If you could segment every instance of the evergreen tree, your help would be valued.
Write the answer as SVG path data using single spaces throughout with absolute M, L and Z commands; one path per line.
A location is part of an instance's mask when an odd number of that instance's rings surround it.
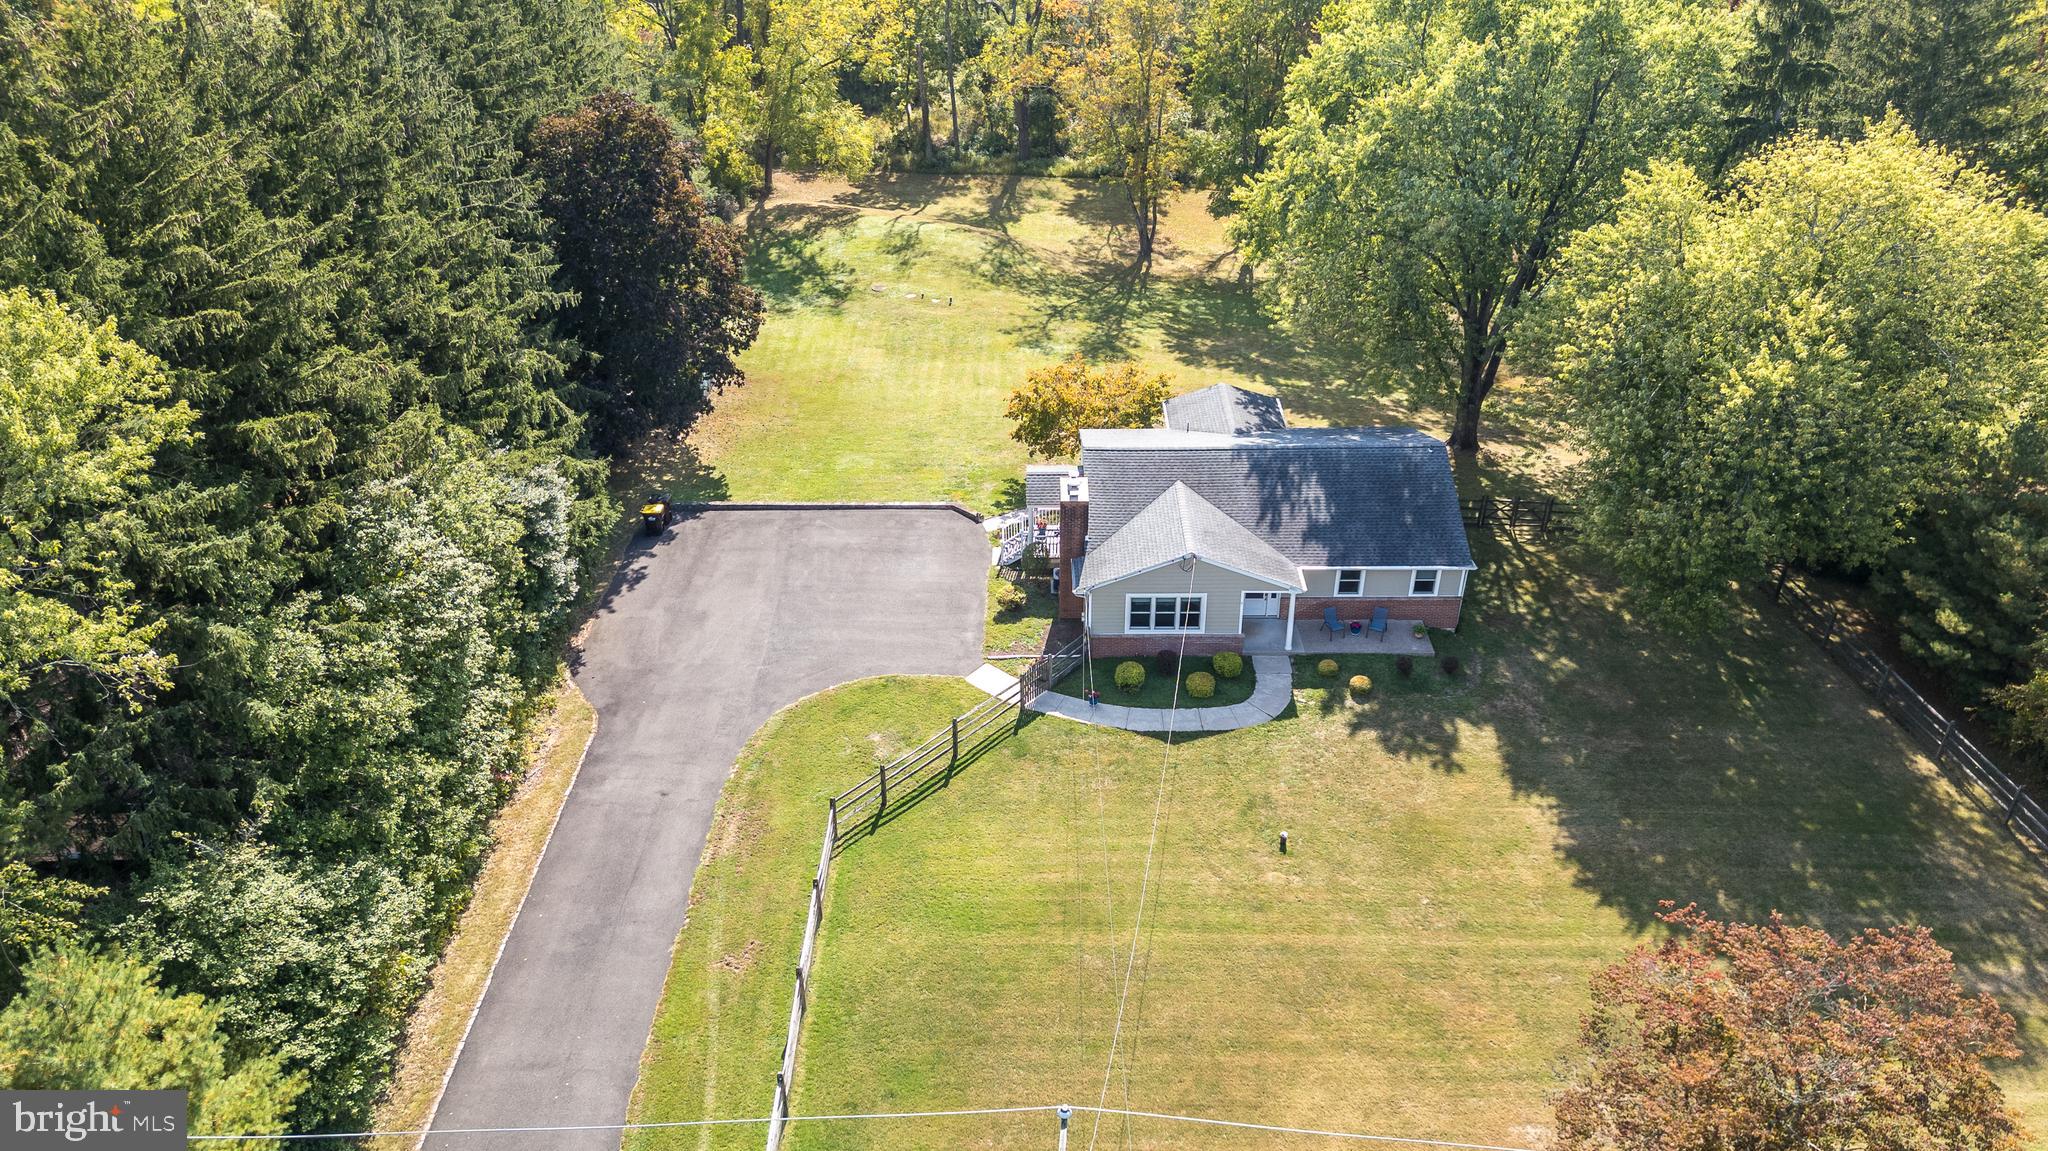
M 1810 122 L 1810 112 L 1838 77 L 1837 67 L 1827 58 L 1837 15 L 1827 0 L 1754 0 L 1749 6 L 1753 42 L 1748 52 L 1736 62 L 1726 102 L 1730 115 L 1730 156 L 1744 152 Z
M 45 953 L 25 970 L 25 989 L 0 1015 L 0 1084 L 15 1090 L 182 1089 L 188 1091 L 188 1119 L 192 1133 L 277 1134 L 304 1080 L 284 1073 L 276 1057 L 239 1055 L 222 1031 L 220 1011 L 196 995 L 173 995 L 161 990 L 147 967 L 119 954 L 98 955 L 74 949 Z

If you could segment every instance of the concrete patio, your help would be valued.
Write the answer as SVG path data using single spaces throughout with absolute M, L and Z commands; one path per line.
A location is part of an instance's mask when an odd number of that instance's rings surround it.
M 1347 631 L 1333 637 L 1319 618 L 1296 618 L 1291 655 L 1358 654 L 1383 654 L 1425 657 L 1434 655 L 1434 649 L 1426 633 L 1420 639 L 1412 634 L 1417 621 L 1390 619 L 1385 634 L 1362 633 L 1354 636 Z M 1244 623 L 1245 653 L 1282 652 L 1285 644 L 1287 627 L 1286 619 L 1246 619 Z

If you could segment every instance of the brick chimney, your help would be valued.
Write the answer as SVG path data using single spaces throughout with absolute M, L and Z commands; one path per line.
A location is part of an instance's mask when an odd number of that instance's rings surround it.
M 1088 519 L 1088 502 L 1084 499 L 1067 499 L 1059 504 L 1060 549 L 1057 561 L 1060 583 L 1058 617 L 1064 619 L 1082 619 L 1086 602 L 1073 591 L 1073 559 L 1081 555 L 1085 548 Z

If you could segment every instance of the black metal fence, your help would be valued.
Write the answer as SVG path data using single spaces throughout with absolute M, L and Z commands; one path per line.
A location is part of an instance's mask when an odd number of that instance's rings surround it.
M 1576 513 L 1572 506 L 1551 496 L 1484 496 L 1459 501 L 1465 526 L 1514 534 L 1528 530 L 1540 536 L 1571 534 L 1576 528 Z
M 1015 684 L 953 718 L 948 726 L 911 750 L 878 767 L 874 775 L 828 801 L 820 859 L 810 886 L 805 930 L 798 960 L 785 1045 L 775 1079 L 766 1141 L 767 1151 L 777 1151 L 786 1126 L 801 1029 L 808 1009 L 811 969 L 816 957 L 824 903 L 832 862 L 837 852 L 863 830 L 872 830 L 889 809 L 892 793 L 899 801 L 938 781 L 949 779 L 964 759 L 1020 727 L 1030 700 L 1072 672 L 1084 659 L 1084 642 L 1079 640 L 1030 662 Z
M 1995 806 L 2006 829 L 2038 853 L 2048 853 L 2048 811 L 1958 729 L 1953 718 L 1943 714 L 1900 677 L 1895 669 L 1852 633 L 1835 607 L 1821 601 L 1781 569 L 1774 588 L 1774 599 L 1785 605 L 1797 624 L 1879 701 L 1890 715 L 1920 741 L 1938 765 L 1968 793 Z

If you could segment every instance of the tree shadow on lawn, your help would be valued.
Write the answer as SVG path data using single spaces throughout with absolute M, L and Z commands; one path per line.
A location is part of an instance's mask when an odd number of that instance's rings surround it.
M 999 177 L 933 175 L 883 172 L 857 180 L 850 192 L 838 198 L 849 204 L 919 216 L 928 220 L 960 223 L 1005 233 L 1028 213 L 1040 209 L 1055 197 L 1051 185 L 1042 180 L 1012 174 Z M 959 199 L 978 206 L 965 211 L 946 202 Z
M 824 253 L 826 236 L 842 231 L 860 217 L 854 210 L 785 203 L 751 213 L 747 226 L 747 282 L 761 291 L 770 309 L 785 310 L 812 304 L 841 305 L 852 292 L 855 269 L 850 263 Z
M 1992 821 L 1974 817 L 1901 730 L 1769 605 L 1744 599 L 1726 630 L 1697 638 L 1667 635 L 1630 616 L 1583 549 L 1550 552 L 1479 541 L 1480 579 L 1466 605 L 1487 683 L 1469 714 L 1492 729 L 1509 784 L 1553 806 L 1561 852 L 1580 883 L 1639 930 L 1655 930 L 1660 901 L 1695 902 L 1715 915 L 1756 923 L 1774 912 L 1842 934 L 1898 923 L 1926 924 L 1957 957 L 1970 983 L 2033 1015 L 2048 1007 L 2048 875 Z M 2045 1052 L 2029 1048 L 2023 1062 L 2032 1066 Z

